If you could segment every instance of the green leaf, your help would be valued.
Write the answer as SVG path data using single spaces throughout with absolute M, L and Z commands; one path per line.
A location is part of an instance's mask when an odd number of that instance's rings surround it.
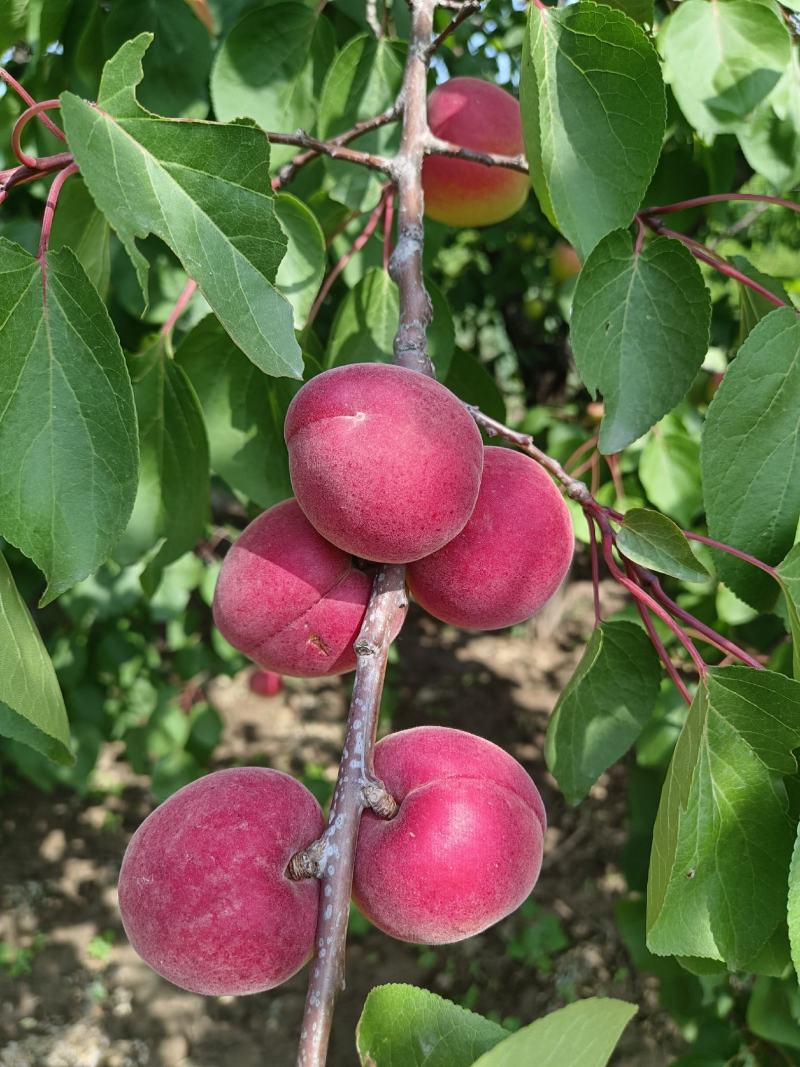
M 405 56 L 405 44 L 384 38 L 376 39 L 372 33 L 351 38 L 336 57 L 325 80 L 321 94 L 318 124 L 320 137 L 329 138 L 350 128 L 358 122 L 371 118 L 390 107 L 394 102 L 401 87 Z M 384 178 L 364 168 L 326 158 L 325 166 L 332 179 L 331 197 L 353 209 L 363 210 L 377 203 Z M 380 154 L 390 152 L 399 142 L 398 126 L 394 123 L 359 138 L 357 145 L 358 149 Z
M 265 373 L 298 377 L 302 371 L 301 354 L 294 335 L 292 309 L 273 284 L 287 241 L 276 218 L 269 180 L 269 145 L 263 133 L 249 125 L 168 121 L 144 111 L 135 100 L 135 89 L 142 77 L 141 59 L 151 38 L 144 34 L 123 46 L 104 68 L 98 108 L 69 93 L 62 94 L 62 113 L 69 142 L 91 194 L 120 237 L 137 268 L 144 293 L 146 277 L 145 264 L 135 240 L 153 232 L 173 250 L 235 342 Z
M 758 1037 L 768 1042 L 800 1050 L 800 993 L 798 989 L 796 976 L 785 979 L 762 977 L 755 981 L 747 1007 L 746 1018 L 748 1029 Z M 788 1063 L 794 1061 L 786 1057 Z
M 617 533 L 617 543 L 623 554 L 636 563 L 687 582 L 702 582 L 708 579 L 709 575 L 705 567 L 698 561 L 681 529 L 667 517 L 649 509 L 632 509 L 625 513 L 623 524 Z
M 654 5 L 653 0 L 604 0 L 608 6 L 618 9 L 637 22 L 647 25 L 652 25 L 654 20 Z
M 0 448 L 0 534 L 31 558 L 43 572 L 49 582 L 41 603 L 47 603 L 94 571 L 108 556 L 128 520 L 135 496 L 138 461 L 135 412 L 131 387 L 118 339 L 107 311 L 71 249 L 47 254 L 46 289 L 39 262 L 18 246 L 0 238 Z
M 800 51 L 793 47 L 790 63 L 777 86 L 757 108 L 738 132 L 739 143 L 750 165 L 779 191 L 788 191 L 800 183 Z
M 250 363 L 231 341 L 213 316 L 207 316 L 183 339 L 176 353 L 176 362 L 185 371 L 199 398 L 207 431 L 212 469 L 234 489 L 243 493 L 261 507 L 266 508 L 293 495 L 288 470 L 288 456 L 283 435 L 283 422 L 295 383 L 269 379 Z
M 624 1029 L 637 1012 L 636 1006 L 625 1002 L 608 998 L 590 998 L 569 1005 L 537 1020 L 509 1037 L 475 1061 L 474 1067 L 519 1067 L 523 1064 L 534 1064 L 539 1067 L 606 1067 Z
M 114 0 L 103 31 L 104 55 L 111 55 L 128 41 L 144 33 L 151 33 L 155 39 L 143 62 L 145 80 L 140 92 L 141 103 L 147 108 L 160 114 L 205 118 L 209 110 L 208 81 L 212 58 L 212 48 L 208 32 L 192 12 L 186 0 Z
M 679 241 L 658 237 L 636 254 L 630 233 L 619 229 L 605 237 L 585 262 L 574 294 L 571 341 L 579 373 L 592 394 L 602 393 L 606 408 L 600 432 L 600 450 L 607 454 L 620 451 L 648 430 L 686 396 L 707 352 L 710 317 L 710 297 L 695 259 Z
M 315 216 L 303 203 L 293 196 L 282 193 L 275 198 L 276 215 L 288 240 L 288 250 L 277 271 L 276 286 L 293 307 L 295 328 L 299 330 L 304 326 L 324 276 L 326 261 L 325 239 L 321 228 Z
M 776 86 L 790 60 L 790 35 L 779 15 L 768 5 L 742 0 L 709 3 L 705 0 L 684 0 L 675 13 L 665 20 L 659 33 L 658 46 L 664 61 L 664 76 L 686 118 L 704 140 L 711 141 L 716 134 L 735 130 L 747 116 Z
M 139 425 L 140 469 L 139 487 L 130 521 L 115 551 L 115 557 L 124 567 L 134 563 L 161 542 L 154 564 L 160 568 L 192 549 L 203 535 L 209 511 L 209 454 L 202 414 L 196 395 L 183 370 L 166 353 L 164 340 L 159 338 L 144 353 L 129 358 Z
M 314 8 L 302 3 L 273 3 L 246 14 L 227 35 L 217 55 L 211 78 L 211 87 L 215 116 L 222 122 L 244 117 L 251 118 L 265 130 L 292 131 L 301 128 L 309 132 L 314 131 L 322 82 L 334 59 L 336 42 L 328 20 L 319 16 Z M 296 147 L 275 145 L 272 149 L 272 165 L 279 165 L 297 152 Z
M 793 643 L 793 668 L 795 678 L 800 679 L 800 544 L 796 544 L 777 568 L 778 577 L 786 599 Z
M 478 407 L 488 416 L 502 422 L 506 421 L 506 409 L 503 397 L 493 377 L 476 357 L 460 349 L 456 349 L 444 384 L 464 402 Z
M 26 605 L 17 589 L 5 558 L 0 553 L 0 734 L 24 743 L 55 762 L 67 765 L 74 763 L 70 747 L 70 733 L 65 706 L 52 663 Z
M 793 750 L 800 742 L 800 683 L 775 673 L 737 666 L 711 670 L 699 687 L 670 763 L 655 825 L 648 883 L 648 946 L 654 954 L 702 957 L 724 961 L 731 970 L 748 969 L 785 919 L 788 871 L 795 835 L 782 778 L 797 773 Z
M 507 1037 L 508 1031 L 497 1024 L 423 989 L 401 984 L 389 984 L 374 988 L 368 995 L 356 1032 L 357 1049 L 362 1067 L 470 1067 L 481 1054 Z
M 636 740 L 652 714 L 658 694 L 662 672 L 659 659 L 645 631 L 638 625 L 625 621 L 609 621 L 595 629 L 575 672 L 559 698 L 547 728 L 545 751 L 547 765 L 570 804 L 579 803 L 604 771 L 621 758 Z
M 796 973 L 800 973 L 800 826 L 798 826 L 790 864 L 787 915 L 792 960 Z
M 664 513 L 668 514 L 683 526 L 689 526 L 702 507 L 702 491 L 700 477 L 700 445 L 684 431 L 672 429 L 668 423 L 663 423 L 653 428 L 641 452 L 638 472 L 639 478 L 651 503 Z
M 715 539 L 731 545 L 773 565 L 784 558 L 794 543 L 800 512 L 800 450 L 797 446 L 800 403 L 800 321 L 794 309 L 775 309 L 754 328 L 727 371 L 709 407 L 702 438 L 701 467 L 709 534 Z M 726 554 L 715 552 L 715 564 L 721 577 L 741 599 L 763 610 L 774 605 L 778 588 L 767 574 Z
M 340 303 L 331 332 L 327 357 L 329 365 L 339 365 L 358 362 L 389 362 L 393 357 L 393 344 L 399 321 L 399 297 L 397 288 L 382 268 L 372 268 L 366 272 L 361 280 L 351 289 Z M 433 320 L 428 335 L 430 353 L 439 381 L 446 377 L 450 368 L 454 346 L 454 330 L 451 315 L 445 299 L 438 288 L 426 277 L 425 283 L 431 297 L 433 308 Z
M 76 174 L 64 187 L 59 196 L 59 210 L 55 213 L 49 244 L 50 251 L 56 251 L 66 246 L 71 247 L 91 282 L 101 295 L 105 295 L 108 288 L 110 273 L 110 251 L 109 228 L 105 218 L 97 208 L 82 180 Z
M 666 119 L 664 91 L 656 52 L 642 28 L 620 11 L 586 0 L 566 8 L 530 9 L 520 85 L 524 135 L 532 183 L 543 210 L 584 258 L 605 234 L 630 223 L 651 180 L 659 158 Z
M 738 285 L 740 318 L 739 345 L 743 342 L 760 320 L 775 311 L 775 304 L 746 285 Z M 738 270 L 757 282 L 784 302 L 789 304 L 789 299 L 784 287 L 779 281 L 764 274 L 758 270 L 743 255 L 732 255 L 729 260 Z

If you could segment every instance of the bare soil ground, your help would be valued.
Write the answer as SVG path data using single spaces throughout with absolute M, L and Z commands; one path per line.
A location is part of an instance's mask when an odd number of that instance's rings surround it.
M 468 729 L 499 743 L 524 763 L 541 787 L 550 820 L 544 869 L 534 896 L 541 909 L 558 917 L 569 943 L 539 965 L 513 959 L 507 951 L 529 920 L 520 912 L 477 938 L 433 951 L 392 941 L 361 922 L 352 937 L 348 957 L 348 985 L 338 1004 L 330 1058 L 330 1067 L 354 1067 L 354 1027 L 370 988 L 385 981 L 417 983 L 487 1014 L 492 1010 L 527 1022 L 577 997 L 610 994 L 641 1006 L 614 1061 L 619 1067 L 660 1067 L 672 1061 L 682 1044 L 669 1018 L 659 1010 L 656 979 L 636 973 L 617 932 L 613 908 L 626 887 L 616 863 L 626 837 L 625 769 L 621 766 L 604 776 L 579 810 L 568 809 L 544 767 L 541 744 L 549 713 L 582 652 L 589 628 L 591 591 L 587 582 L 575 581 L 536 625 L 510 633 L 472 635 L 441 627 L 414 610 L 399 642 L 399 660 L 391 666 L 389 700 L 393 730 L 431 722 Z M 176 989 L 150 971 L 126 943 L 116 906 L 115 879 L 128 837 L 154 804 L 146 790 L 111 746 L 104 754 L 100 778 L 106 792 L 88 802 L 65 792 L 48 798 L 28 788 L 5 799 L 0 817 L 0 944 L 35 948 L 29 973 L 13 977 L 0 966 L 0 1067 L 292 1067 L 304 996 L 305 973 L 272 992 L 251 997 L 206 999 Z M 227 725 L 215 763 L 262 762 L 298 774 L 311 762 L 334 773 L 342 736 L 348 681 L 288 682 L 281 696 L 267 700 L 250 694 L 244 677 L 216 680 L 210 692 Z M 113 941 L 104 958 L 95 939 L 113 931 Z

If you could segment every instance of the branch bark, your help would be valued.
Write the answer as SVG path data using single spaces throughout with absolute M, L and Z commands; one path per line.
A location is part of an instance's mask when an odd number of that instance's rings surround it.
M 361 814 L 367 806 L 383 817 L 392 817 L 397 806 L 374 776 L 373 753 L 387 658 L 393 632 L 407 609 L 404 565 L 384 565 L 377 574 L 362 630 L 356 643 L 357 667 L 338 779 L 324 836 L 292 861 L 292 869 L 302 876 L 316 870 L 321 884 L 320 908 L 297 1060 L 298 1067 L 325 1067 L 336 993 L 344 986 L 345 947 L 356 845 Z M 403 113 L 403 129 L 399 152 L 386 169 L 396 182 L 398 207 L 397 244 L 390 258 L 389 271 L 399 290 L 400 315 L 393 354 L 396 364 L 433 376 L 433 369 L 427 350 L 426 330 L 431 318 L 431 303 L 424 286 L 422 264 L 424 230 L 421 173 L 429 131 L 427 121 L 427 80 L 428 50 L 432 37 L 435 0 L 411 0 L 411 37 L 401 93 L 393 113 Z

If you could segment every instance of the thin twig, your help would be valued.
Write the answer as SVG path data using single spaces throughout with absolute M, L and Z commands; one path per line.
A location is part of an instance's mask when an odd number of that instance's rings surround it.
M 796 212 L 800 212 L 800 204 L 790 200 L 763 194 L 734 192 L 713 194 L 692 198 L 670 204 L 642 208 L 640 212 L 641 216 L 655 215 L 657 216 L 685 211 L 694 208 L 724 202 L 756 202 L 768 205 L 783 207 Z
M 173 330 L 178 320 L 182 315 L 195 292 L 197 288 L 197 282 L 189 278 L 186 283 L 177 300 L 170 314 L 162 326 L 160 332 L 163 337 L 171 336 Z
M 426 145 L 426 155 L 439 155 L 482 164 L 486 166 L 510 169 L 525 174 L 529 173 L 529 166 L 524 154 L 510 156 L 499 154 L 482 152 L 470 149 L 442 139 L 429 134 Z
M 52 184 L 48 194 L 43 215 L 40 238 L 37 255 L 41 268 L 43 293 L 46 293 L 46 275 L 47 271 L 46 256 L 55 211 L 62 187 L 68 178 L 79 170 L 77 163 L 71 163 L 57 174 Z
M 304 329 L 308 329 L 313 323 L 323 303 L 335 281 L 343 271 L 351 260 L 367 243 L 377 228 L 385 210 L 385 204 L 388 193 L 387 188 L 382 194 L 377 206 L 372 211 L 363 229 L 327 275 L 324 280 L 308 314 Z
M 430 59 L 439 48 L 444 41 L 453 34 L 456 29 L 467 19 L 480 10 L 480 0 L 464 0 L 449 23 L 431 42 L 427 49 L 427 58 Z
M 21 149 L 21 135 L 28 122 L 34 117 L 48 110 L 59 109 L 61 105 L 59 99 L 51 99 L 34 103 L 19 116 L 14 125 L 11 135 L 11 144 L 12 150 L 22 165 L 37 169 L 39 162 L 36 157 L 30 156 Z
M 654 624 L 649 612 L 641 602 L 636 599 L 635 603 L 650 640 L 659 656 L 668 674 L 686 703 L 691 706 L 692 698 L 677 668 L 673 662 Z M 631 578 L 635 580 L 635 572 L 630 564 L 626 562 L 626 570 Z
M 5 200 L 10 190 L 15 186 L 32 182 L 42 178 L 75 162 L 72 155 L 69 151 L 46 157 L 40 157 L 36 162 L 36 166 L 32 167 L 26 165 L 22 165 L 0 172 L 0 204 Z
M 0 66 L 0 80 L 2 80 L 30 107 L 35 105 L 36 101 L 14 77 L 7 71 Z M 55 136 L 64 143 L 66 138 L 64 133 L 46 114 L 40 113 L 38 116 L 43 125 Z
M 697 241 L 685 235 L 667 228 L 654 216 L 640 214 L 640 218 L 655 232 L 662 236 L 677 240 L 686 246 L 695 258 L 711 266 L 719 272 L 756 292 L 769 302 L 778 307 L 790 306 L 765 287 L 734 267 L 711 250 Z
M 308 134 L 304 131 L 300 130 L 293 133 L 285 133 L 268 131 L 267 135 L 270 142 L 276 144 L 290 145 L 307 149 L 315 153 L 387 173 L 391 173 L 393 164 L 390 159 L 377 155 L 348 148 L 342 143 L 332 140 L 322 140 Z
M 367 133 L 398 120 L 402 112 L 399 103 L 395 103 L 383 112 L 369 119 L 358 123 L 348 130 L 329 139 L 326 144 L 341 147 Z M 319 156 L 320 151 L 315 148 L 308 148 L 308 150 L 299 154 L 282 167 L 272 182 L 272 188 L 277 191 L 290 182 L 303 167 Z M 269 134 L 269 138 L 273 140 L 277 135 Z

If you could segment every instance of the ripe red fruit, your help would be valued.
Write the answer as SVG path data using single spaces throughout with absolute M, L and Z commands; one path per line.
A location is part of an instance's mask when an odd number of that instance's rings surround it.
M 582 264 L 577 252 L 569 243 L 558 241 L 554 247 L 550 259 L 551 275 L 555 281 L 561 283 L 565 282 L 579 274 L 582 268 Z
M 282 680 L 280 675 L 272 671 L 255 670 L 250 674 L 248 683 L 251 691 L 255 694 L 265 697 L 272 697 L 277 695 L 282 690 Z
M 426 214 L 432 219 L 453 226 L 483 226 L 503 221 L 515 213 L 526 201 L 530 188 L 528 175 L 503 168 L 441 156 L 427 156 L 424 162 L 422 175 Z M 513 155 L 524 154 L 524 147 L 519 103 L 512 95 L 494 84 L 471 77 L 459 77 L 450 80 L 435 88 L 428 99 L 428 118 L 431 131 L 436 137 L 473 150 L 492 154 Z
M 533 460 L 507 448 L 487 447 L 485 453 L 481 487 L 476 507 L 462 532 L 439 551 L 410 565 L 407 572 L 410 591 L 424 609 L 447 623 L 471 629 L 495 629 L 523 621 L 538 611 L 557 589 L 567 573 L 574 551 L 574 535 L 570 515 L 563 498 L 545 471 Z
M 320 534 L 342 549 L 362 558 L 379 562 L 402 563 L 430 554 L 455 536 L 467 522 L 477 499 L 483 456 L 480 433 L 462 403 L 444 386 L 417 372 L 382 364 L 356 364 L 332 369 L 311 379 L 294 397 L 284 422 L 292 482 L 300 508 Z
M 448 943 L 475 935 L 514 911 L 533 889 L 540 871 L 546 816 L 536 785 L 517 761 L 490 741 L 458 730 L 429 726 L 399 732 L 382 739 L 375 748 L 375 770 L 399 805 L 398 814 L 388 821 L 366 811 L 360 826 L 354 870 L 354 899 L 364 914 L 385 933 L 400 940 L 426 944 Z
M 231 644 L 266 669 L 293 676 L 315 676 L 342 673 L 354 669 L 357 660 L 353 646 L 362 622 L 371 589 L 370 575 L 354 567 L 351 556 L 327 542 L 306 519 L 295 500 L 288 500 L 273 507 L 251 522 L 227 553 L 217 582 L 213 610 L 216 625 Z
M 266 768 L 236 768 L 215 772 L 180 789 L 148 816 L 133 836 L 125 853 L 119 879 L 119 904 L 125 930 L 134 949 L 158 973 L 181 988 L 207 995 L 242 995 L 270 989 L 288 979 L 306 962 L 312 951 L 319 899 L 319 883 L 314 879 L 292 882 L 285 873 L 291 857 L 320 836 L 324 824 L 319 804 L 306 788 L 285 773 Z

